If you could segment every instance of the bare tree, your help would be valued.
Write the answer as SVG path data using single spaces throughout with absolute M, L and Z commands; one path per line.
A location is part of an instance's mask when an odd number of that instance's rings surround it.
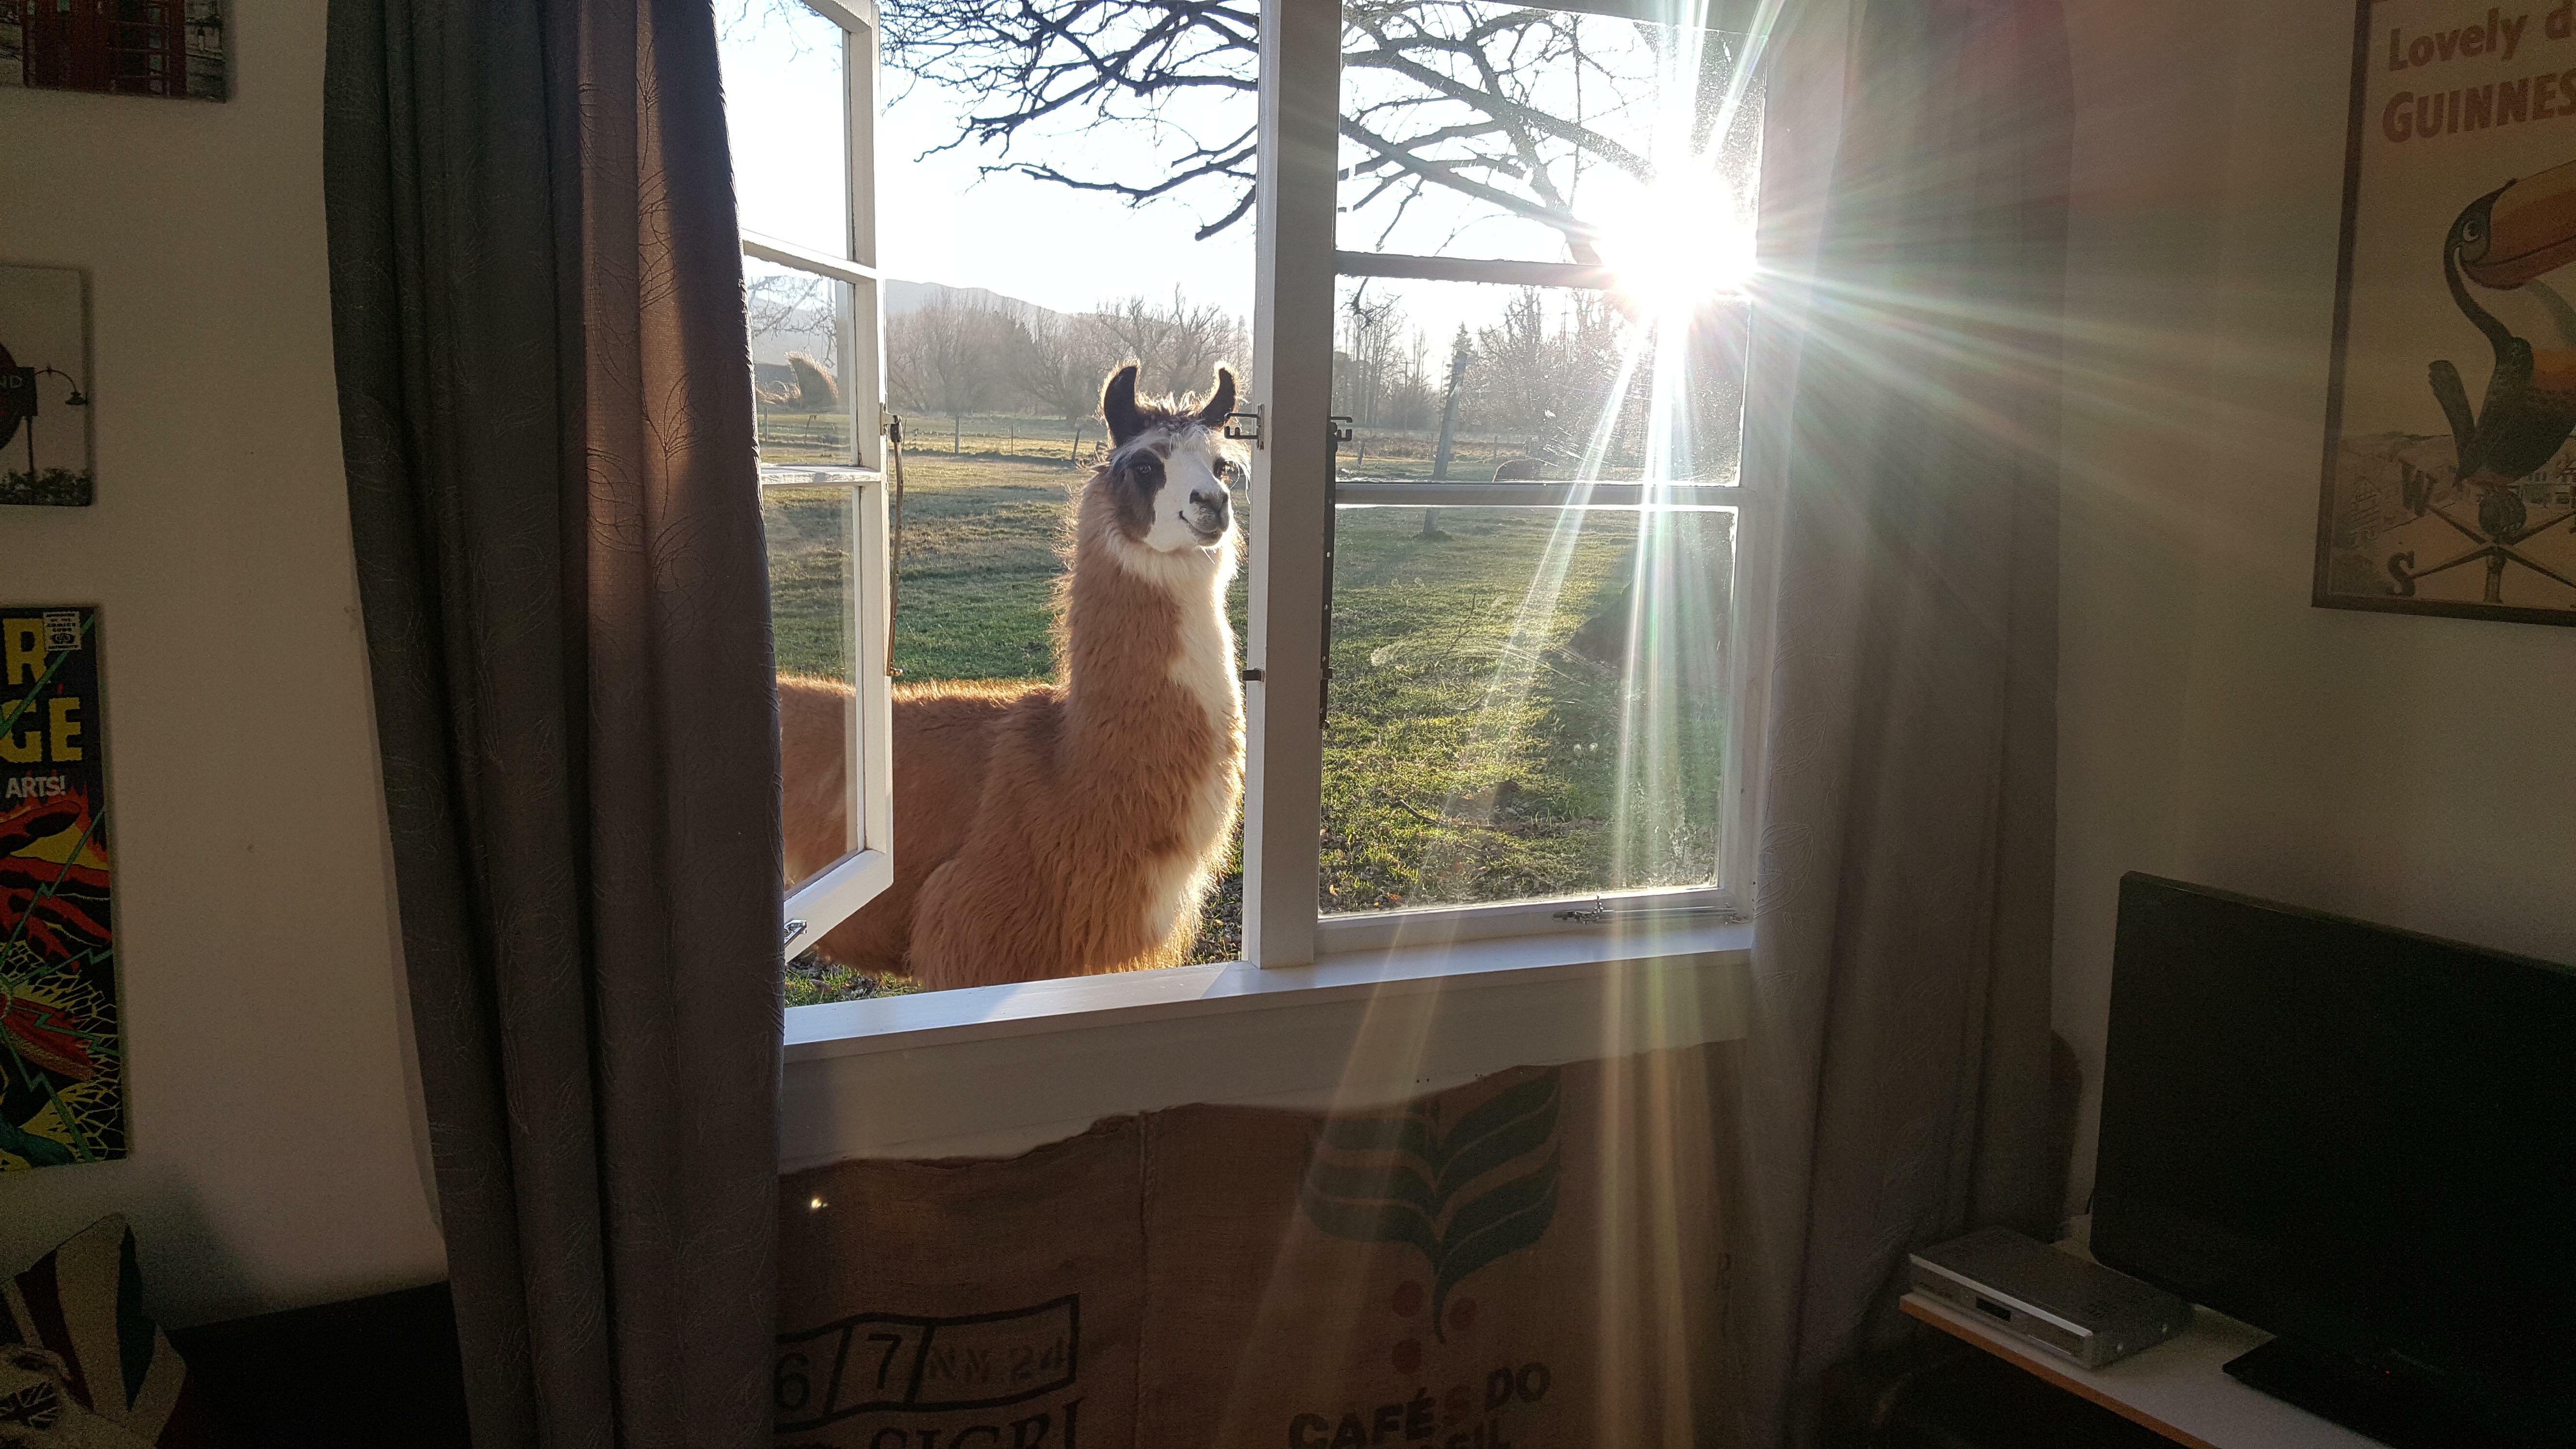
M 1117 344 L 1094 317 L 1041 313 L 1035 315 L 1026 326 L 1011 377 L 1018 394 L 1043 415 L 1062 419 L 1072 434 L 1067 466 L 1078 460 L 1083 429 L 1097 408 L 1105 377 L 1121 358 Z
M 1524 450 L 1542 457 L 1553 448 L 1580 446 L 1584 439 L 1560 436 L 1568 419 L 1591 419 L 1607 395 L 1622 349 L 1622 322 L 1612 303 L 1601 294 L 1524 289 L 1506 305 L 1500 322 L 1477 330 L 1474 347 L 1476 385 L 1469 417 L 1476 426 L 1519 439 Z
M 1658 77 L 1674 64 L 1696 62 L 1695 149 L 1707 149 L 1719 120 L 1731 126 L 1721 145 L 1750 144 L 1755 108 L 1725 105 L 1743 61 L 1736 39 L 1559 10 L 1503 10 L 1466 0 L 1353 0 L 1345 6 L 1343 138 L 1368 156 L 1344 175 L 1362 188 L 1345 209 L 1393 224 L 1425 193 L 1438 190 L 1557 230 L 1572 261 L 1597 262 L 1590 228 L 1574 211 L 1575 192 L 1587 168 L 1609 167 L 1648 183 L 1654 164 L 1641 148 L 1643 111 L 1658 104 Z M 1223 209 L 1198 232 L 1205 238 L 1243 219 L 1253 200 L 1258 0 L 920 0 L 887 10 L 890 61 L 978 100 L 951 145 L 992 145 L 998 156 L 984 167 L 1145 202 L 1186 193 L 1215 193 Z M 1068 169 L 1059 149 L 1019 155 L 1018 144 L 1105 124 L 1136 126 L 1170 142 L 1150 176 L 1115 176 Z
M 1149 299 L 1139 294 L 1102 302 L 1091 316 L 1112 342 L 1115 351 L 1140 365 L 1140 391 L 1150 392 L 1168 390 L 1169 358 L 1172 335 L 1172 319 Z
M 1144 202 L 1210 183 L 1235 191 L 1225 211 L 1199 230 L 1203 239 L 1239 221 L 1250 210 L 1255 149 L 1254 97 L 1258 59 L 1258 0 L 1026 0 L 1003 6 L 984 0 L 922 0 L 887 9 L 888 62 L 981 99 L 952 144 L 991 144 L 1002 153 L 986 172 L 1006 171 Z M 1174 108 L 1213 113 L 1208 128 L 1170 128 L 1176 141 L 1153 181 L 1075 174 L 1044 160 L 1013 157 L 1013 142 L 1052 125 L 1079 130 L 1102 124 L 1166 125 Z
M 1548 331 L 1544 295 L 1536 288 L 1524 288 L 1506 305 L 1499 323 L 1479 330 L 1474 350 L 1481 372 L 1476 422 L 1521 438 L 1524 451 L 1533 449 L 1552 409 L 1567 401 L 1559 392 L 1562 382 Z
M 803 353 L 834 374 L 839 371 L 838 289 L 845 284 L 817 275 L 776 269 L 748 278 L 745 290 L 749 332 L 755 351 L 765 350 L 764 344 Z
M 1349 285 L 1341 301 L 1341 341 L 1337 351 L 1333 375 L 1335 408 L 1363 427 L 1402 427 L 1416 420 L 1401 415 L 1409 403 L 1416 411 L 1428 388 L 1421 375 L 1426 344 L 1396 299 L 1374 292 L 1366 282 Z
M 1124 356 L 1140 363 L 1140 386 L 1147 392 L 1185 393 L 1207 386 L 1218 362 L 1244 363 L 1248 349 L 1246 332 L 1241 320 L 1214 303 L 1193 304 L 1177 286 L 1168 308 L 1139 294 L 1103 303 L 1092 317 Z
M 1176 285 L 1168 318 L 1165 388 L 1175 394 L 1208 387 L 1218 363 L 1242 364 L 1247 361 L 1248 339 L 1241 322 L 1216 303 L 1189 304 Z
M 1003 391 L 1022 330 L 1014 320 L 992 310 L 942 302 L 894 319 L 887 328 L 888 386 L 900 404 L 952 417 L 952 452 L 962 451 L 962 417 L 990 404 Z

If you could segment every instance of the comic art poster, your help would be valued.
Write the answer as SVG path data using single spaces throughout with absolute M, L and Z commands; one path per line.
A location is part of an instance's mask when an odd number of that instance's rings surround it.
M 101 731 L 97 619 L 94 608 L 0 606 L 0 1171 L 122 1158 L 127 1150 L 127 1118 L 109 901 L 111 856 Z
M 2576 625 L 2576 312 L 2576 45 L 2576 0 L 2499 5 L 2470 0 L 2361 0 L 2357 21 L 2335 343 L 2314 585 L 2318 605 Z

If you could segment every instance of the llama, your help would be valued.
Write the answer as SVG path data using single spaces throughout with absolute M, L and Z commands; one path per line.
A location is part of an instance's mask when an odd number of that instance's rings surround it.
M 1059 679 L 1051 685 L 931 684 L 898 687 L 893 702 L 895 883 L 819 942 L 825 958 L 863 973 L 902 972 L 935 989 L 1174 965 L 1184 957 L 1240 798 L 1244 740 L 1241 691 L 1225 596 L 1239 553 L 1227 486 L 1242 476 L 1242 451 L 1220 435 L 1236 398 L 1236 375 L 1221 366 L 1207 400 L 1138 400 L 1133 362 L 1110 376 L 1101 401 L 1113 448 L 1079 493 L 1070 538 L 1071 569 L 1059 587 Z M 788 877 L 802 880 L 839 855 L 844 837 L 841 738 L 849 688 L 831 680 L 779 679 Z

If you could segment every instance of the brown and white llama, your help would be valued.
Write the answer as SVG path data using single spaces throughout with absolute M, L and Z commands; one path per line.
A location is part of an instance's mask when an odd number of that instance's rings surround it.
M 1221 366 L 1207 400 L 1138 400 L 1132 362 L 1110 376 L 1101 399 L 1113 450 L 1078 494 L 1070 540 L 1071 569 L 1059 586 L 1059 678 L 1051 685 L 953 683 L 899 686 L 893 699 L 895 883 L 819 943 L 825 958 L 864 973 L 906 973 L 932 989 L 1173 965 L 1185 955 L 1240 797 L 1243 753 L 1242 697 L 1225 597 L 1239 554 L 1228 489 L 1242 475 L 1242 451 L 1221 436 L 1236 399 L 1236 375 Z M 788 876 L 801 881 L 839 855 L 843 839 L 842 735 L 849 688 L 834 681 L 786 677 L 779 680 Z

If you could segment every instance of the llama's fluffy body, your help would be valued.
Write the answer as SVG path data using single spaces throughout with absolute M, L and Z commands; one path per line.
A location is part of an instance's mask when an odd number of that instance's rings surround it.
M 1104 403 L 1120 445 L 1082 490 L 1076 509 L 1071 569 L 1059 592 L 1061 677 L 1051 685 L 936 684 L 898 687 L 894 700 L 894 885 L 821 940 L 825 957 L 862 972 L 901 972 L 934 989 L 1170 965 L 1185 955 L 1241 793 L 1242 698 L 1224 600 L 1239 544 L 1222 491 L 1239 462 L 1214 429 L 1233 400 L 1230 373 L 1205 408 L 1134 402 L 1132 371 L 1121 371 Z M 789 877 L 801 880 L 840 854 L 846 793 L 840 752 L 850 691 L 832 680 L 780 679 Z

